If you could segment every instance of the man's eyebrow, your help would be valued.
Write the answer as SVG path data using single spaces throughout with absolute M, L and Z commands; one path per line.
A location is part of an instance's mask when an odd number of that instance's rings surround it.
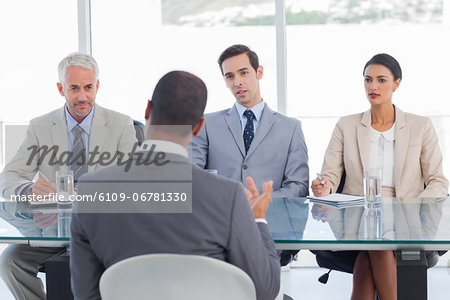
M 245 68 L 238 69 L 237 72 L 246 71 L 244 70 L 249 70 L 249 68 L 247 67 L 243 67 Z M 224 76 L 231 75 L 234 73 L 232 72 L 228 72 L 224 74 Z

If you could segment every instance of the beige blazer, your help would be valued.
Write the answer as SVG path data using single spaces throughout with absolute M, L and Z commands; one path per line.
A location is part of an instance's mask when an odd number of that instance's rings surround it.
M 55 182 L 55 172 L 58 170 L 64 170 L 68 168 L 67 164 L 52 163 L 50 154 L 43 155 L 41 160 L 40 155 L 31 155 L 30 147 L 35 146 L 58 146 L 57 157 L 64 159 L 63 152 L 68 150 L 68 144 L 67 127 L 65 118 L 64 107 L 49 113 L 31 120 L 27 132 L 25 140 L 18 150 L 15 156 L 6 165 L 3 171 L 0 175 L 0 196 L 9 198 L 16 193 L 16 189 L 25 183 L 32 181 L 36 174 L 41 178 Z M 95 104 L 95 109 L 91 127 L 89 143 L 89 153 L 96 149 L 101 153 L 110 153 L 112 157 L 116 152 L 120 152 L 124 153 L 126 159 L 137 141 L 135 136 L 135 132 L 131 118 L 120 113 L 107 109 Z M 88 165 L 88 172 L 91 172 L 106 165 L 97 163 Z M 105 159 L 104 162 L 111 160 L 111 163 L 116 163 L 118 156 L 114 159 Z M 98 160 L 100 153 L 95 156 L 94 162 Z
M 448 191 L 448 181 L 443 174 L 442 167 L 442 156 L 435 130 L 429 118 L 403 112 L 395 106 L 396 125 L 395 130 L 394 177 L 396 197 L 437 197 L 446 196 Z M 370 134 L 371 116 L 370 110 L 363 113 L 342 117 L 337 123 L 325 154 L 321 175 L 328 177 L 331 183 L 332 192 L 337 190 L 344 170 L 346 171 L 346 178 L 343 193 L 358 195 L 363 195 L 363 169 L 369 167 L 370 147 Z

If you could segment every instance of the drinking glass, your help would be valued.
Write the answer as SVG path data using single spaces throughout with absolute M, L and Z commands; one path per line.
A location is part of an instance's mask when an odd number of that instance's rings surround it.
M 364 169 L 364 204 L 365 209 L 376 209 L 381 208 L 381 190 L 382 170 L 379 168 L 370 168 L 368 169 Z

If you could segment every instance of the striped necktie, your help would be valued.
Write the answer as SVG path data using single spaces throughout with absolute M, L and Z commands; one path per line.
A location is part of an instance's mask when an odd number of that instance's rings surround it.
M 86 148 L 82 138 L 82 134 L 83 130 L 79 124 L 73 127 L 74 137 L 72 151 L 72 156 L 70 161 L 71 169 L 74 175 L 74 181 L 77 182 L 79 177 L 83 174 L 87 172 L 88 167 L 87 169 Z

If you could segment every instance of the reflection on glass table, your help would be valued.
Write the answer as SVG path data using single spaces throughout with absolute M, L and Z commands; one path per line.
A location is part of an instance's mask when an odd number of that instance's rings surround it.
M 69 244 L 71 206 L 65 205 L 62 206 L 55 203 L 42 205 L 31 205 L 26 202 L 4 201 L 0 201 L 0 242 L 5 243 L 29 244 L 33 246 L 47 246 L 51 247 L 64 246 Z
M 273 198 L 267 213 L 268 222 L 274 240 L 278 248 L 289 249 L 356 250 L 385 250 L 408 249 L 431 250 L 443 250 L 450 249 L 450 201 L 446 198 L 382 198 L 381 207 L 374 210 L 364 210 L 364 206 L 342 208 L 312 203 L 307 198 Z

